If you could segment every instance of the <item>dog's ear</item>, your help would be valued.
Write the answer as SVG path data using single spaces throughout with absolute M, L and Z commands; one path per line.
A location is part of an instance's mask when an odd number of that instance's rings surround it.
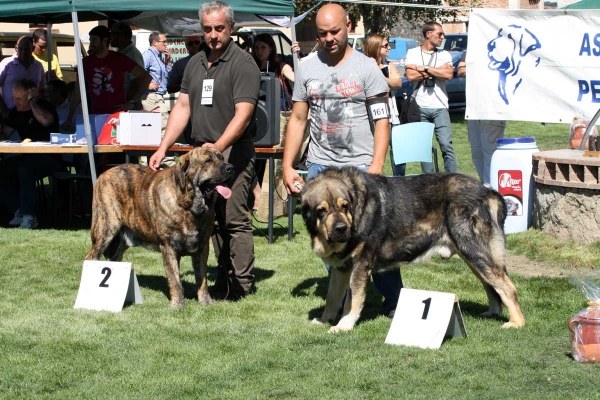
M 189 165 L 189 156 L 190 155 L 186 154 L 180 157 L 179 161 L 174 168 L 174 176 L 175 182 L 179 188 L 183 191 L 187 188 L 187 180 L 186 176 Z
M 306 227 L 310 234 L 316 235 L 317 232 L 316 227 L 316 213 L 313 207 L 311 207 L 308 201 L 304 200 L 302 202 L 302 208 L 301 213 Z

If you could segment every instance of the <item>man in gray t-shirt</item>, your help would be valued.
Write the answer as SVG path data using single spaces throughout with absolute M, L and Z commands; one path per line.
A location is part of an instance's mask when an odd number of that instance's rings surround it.
M 368 101 L 383 100 L 387 108 L 388 85 L 376 62 L 351 48 L 348 44 L 348 33 L 350 22 L 343 8 L 336 4 L 327 4 L 318 11 L 316 19 L 318 38 L 321 49 L 317 56 L 303 62 L 299 67 L 294 88 L 292 113 L 287 127 L 282 165 L 284 181 L 289 194 L 296 195 L 300 192 L 294 182 L 304 183 L 292 165 L 301 147 L 309 112 L 311 116 L 310 139 L 307 161 L 309 179 L 328 167 L 354 166 L 373 174 L 382 174 L 390 137 L 389 118 L 376 119 L 371 126 L 367 108 Z M 387 316 L 393 317 L 402 284 L 399 269 L 373 274 L 373 282 L 384 298 L 383 308 Z
M 367 114 L 366 99 L 385 93 L 389 90 L 384 77 L 374 60 L 357 51 L 351 51 L 347 60 L 333 68 L 324 63 L 321 56 L 315 57 L 301 64 L 294 88 L 293 102 L 307 102 L 311 112 L 310 131 L 312 141 L 310 145 L 307 160 L 312 163 L 327 166 L 342 166 L 346 165 L 369 166 L 373 160 L 374 138 Z

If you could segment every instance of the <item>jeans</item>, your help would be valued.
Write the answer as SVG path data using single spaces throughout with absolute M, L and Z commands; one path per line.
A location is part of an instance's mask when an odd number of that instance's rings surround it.
M 426 122 L 430 122 L 435 124 L 435 133 L 444 161 L 444 170 L 447 172 L 458 172 L 457 163 L 452 144 L 452 136 L 450 116 L 448 110 L 444 108 L 434 109 L 422 108 L 420 109 L 421 117 L 421 121 Z M 433 163 L 421 163 L 421 166 L 423 173 L 433 173 L 434 171 Z
M 61 163 L 60 158 L 53 155 L 43 154 L 20 154 L 7 157 L 0 163 L 0 199 L 9 212 L 13 213 L 19 208 L 21 215 L 36 215 L 37 201 L 36 181 L 45 177 L 50 176 L 64 168 Z
M 399 298 L 400 290 L 403 286 L 402 280 L 399 269 L 393 269 L 391 270 L 372 274 L 373 283 L 377 289 L 384 297 L 383 308 L 386 314 L 395 309 Z M 328 167 L 326 166 L 307 162 L 308 169 L 307 180 L 313 178 Z M 356 167 L 364 171 L 368 170 L 369 165 L 365 165 Z M 329 265 L 325 264 L 327 270 L 329 273 L 331 267 Z

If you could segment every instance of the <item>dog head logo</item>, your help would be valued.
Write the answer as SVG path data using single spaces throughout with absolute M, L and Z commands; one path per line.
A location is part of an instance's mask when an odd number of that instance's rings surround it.
M 540 57 L 536 57 L 529 53 L 542 47 L 535 35 L 527 29 L 517 25 L 510 25 L 506 28 L 501 28 L 498 33 L 497 37 L 488 43 L 488 57 L 490 61 L 488 68 L 499 73 L 498 86 L 498 92 L 506 104 L 509 104 L 509 96 L 514 94 L 522 82 L 523 78 L 524 72 L 531 68 L 535 68 L 540 62 Z

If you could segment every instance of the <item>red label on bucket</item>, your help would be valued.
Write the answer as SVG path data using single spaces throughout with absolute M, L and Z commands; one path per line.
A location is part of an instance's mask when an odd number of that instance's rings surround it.
M 518 170 L 498 170 L 498 191 L 505 199 L 507 206 L 507 212 L 508 216 L 519 216 L 523 214 L 523 184 L 522 171 Z

